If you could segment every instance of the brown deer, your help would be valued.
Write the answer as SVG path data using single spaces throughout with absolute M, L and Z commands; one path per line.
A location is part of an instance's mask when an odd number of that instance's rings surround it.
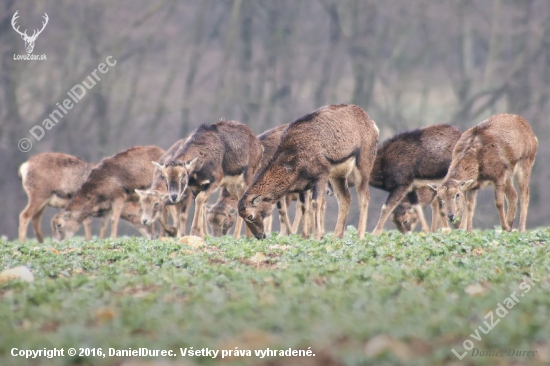
M 76 157 L 60 153 L 49 152 L 37 154 L 20 166 L 18 173 L 25 191 L 28 197 L 28 204 L 19 216 L 19 241 L 25 241 L 28 224 L 32 220 L 34 230 L 38 241 L 43 244 L 43 236 L 40 224 L 41 217 L 46 207 L 64 208 L 71 198 L 84 183 L 95 164 L 88 163 Z M 91 219 L 83 221 L 87 240 L 91 239 Z
M 376 158 L 370 178 L 370 186 L 389 192 L 389 196 L 382 208 L 379 220 L 373 232 L 374 235 L 379 235 L 383 230 L 384 225 L 388 218 L 395 208 L 409 192 L 432 183 L 441 181 L 445 176 L 451 162 L 453 148 L 462 134 L 457 128 L 449 125 L 439 124 L 401 133 L 385 141 L 377 150 Z M 420 204 L 414 204 L 413 207 L 425 231 L 429 231 Z M 432 215 L 432 222 L 437 221 L 437 216 Z
M 438 200 L 434 198 L 436 195 L 434 190 L 429 187 L 421 187 L 416 190 L 409 192 L 401 202 L 396 207 L 393 211 L 391 218 L 399 231 L 404 234 L 413 231 L 420 220 L 418 215 L 414 207 L 415 204 L 419 204 L 423 208 L 431 204 L 432 214 L 432 220 L 431 231 L 434 232 L 439 228 L 448 228 L 448 222 L 442 211 L 440 211 L 440 206 Z
M 191 229 L 191 235 L 204 237 L 205 216 L 203 204 L 207 202 L 211 194 L 221 186 L 226 188 L 229 193 L 234 199 L 238 199 L 252 179 L 261 162 L 262 154 L 262 147 L 259 141 L 250 128 L 241 123 L 233 121 L 221 121 L 211 125 L 202 125 L 193 132 L 186 142 L 171 159 L 164 164 L 155 163 L 160 170 L 168 191 L 171 203 L 180 202 L 188 186 L 195 196 L 195 212 Z M 239 218 L 236 225 L 236 231 L 239 232 L 243 221 Z
M 363 237 L 365 232 L 369 199 L 369 178 L 376 152 L 376 145 L 379 132 L 375 124 L 361 108 L 354 105 L 342 104 L 323 107 L 291 123 L 282 135 L 280 143 L 268 165 L 261 170 L 238 202 L 239 215 L 244 218 L 248 226 L 256 238 L 265 238 L 264 218 L 273 211 L 273 206 L 287 194 L 293 192 L 303 192 L 312 189 L 311 207 L 314 213 L 314 237 L 318 240 L 323 236 L 321 212 L 324 202 L 324 196 L 328 181 L 332 183 L 339 205 L 338 217 L 334 237 L 342 238 L 351 199 L 347 183 L 349 174 L 354 174 L 359 198 L 360 214 L 358 228 L 359 238 Z M 307 215 L 303 215 L 302 236 L 309 236 L 309 221 Z M 305 210 L 309 209 L 309 201 L 305 199 Z
M 219 237 L 227 234 L 230 229 L 234 226 L 238 217 L 237 210 L 237 201 L 229 193 L 226 188 L 222 188 L 219 199 L 213 207 L 206 206 L 207 220 L 212 230 L 212 235 L 215 237 Z M 240 233 L 235 230 L 234 235 L 236 237 L 240 237 Z
M 158 220 L 161 225 L 161 235 L 166 233 L 170 236 L 176 236 L 181 237 L 185 235 L 185 229 L 188 213 L 188 209 L 192 198 L 192 194 L 188 188 L 185 192 L 182 200 L 176 203 L 170 201 L 168 192 L 159 167 L 153 162 L 154 167 L 153 182 L 150 188 L 146 190 L 135 190 L 139 197 L 139 201 L 142 207 L 142 223 L 147 226 L 152 225 Z M 174 158 L 174 154 L 184 145 L 187 139 L 182 139 L 174 143 L 159 160 L 158 164 L 162 164 Z M 169 212 L 176 223 L 176 228 L 169 227 L 167 219 Z
M 109 211 L 111 220 L 111 236 L 116 239 L 118 222 L 125 202 L 131 200 L 135 189 L 145 189 L 151 185 L 154 167 L 150 161 L 156 161 L 164 154 L 164 150 L 154 146 L 137 146 L 121 152 L 111 157 L 103 159 L 90 173 L 87 179 L 62 211 L 52 221 L 52 230 L 56 239 L 63 240 L 71 238 L 85 219 L 94 215 L 99 216 L 101 211 Z
M 131 200 L 127 201 L 124 203 L 120 218 L 123 220 L 127 221 L 135 227 L 142 235 L 148 239 L 152 239 L 156 237 L 156 234 L 154 225 L 144 225 L 141 220 L 142 212 L 141 206 L 139 201 L 135 200 L 135 197 L 132 197 Z M 103 218 L 104 222 L 103 235 L 104 236 L 100 235 L 100 239 L 104 237 L 106 232 L 106 225 L 109 221 L 109 211 L 103 211 L 104 214 Z
M 521 198 L 521 203 L 519 223 L 519 232 L 525 231 L 529 200 L 529 181 L 538 146 L 538 142 L 536 137 L 527 121 L 520 116 L 509 114 L 497 114 L 466 131 L 455 146 L 452 157 L 452 162 L 443 182 L 434 188 L 450 222 L 461 221 L 461 227 L 469 231 L 473 231 L 473 214 L 477 190 L 490 184 L 494 186 L 495 205 L 499 214 L 502 230 L 511 231 L 517 208 L 518 195 L 514 187 L 513 178 L 517 183 Z M 505 216 L 504 198 L 507 202 L 507 212 Z M 465 220 L 459 216 L 465 214 Z
M 187 216 L 187 209 L 192 199 L 191 193 L 184 195 L 184 199 L 177 204 L 168 204 L 169 200 L 167 192 L 151 188 L 144 190 L 136 189 L 135 191 L 138 196 L 142 214 L 141 219 L 141 223 L 146 226 L 151 226 L 158 221 L 161 226 L 161 236 L 166 235 L 173 237 L 181 237 L 184 235 Z M 172 216 L 177 226 L 173 227 L 168 224 L 168 213 Z

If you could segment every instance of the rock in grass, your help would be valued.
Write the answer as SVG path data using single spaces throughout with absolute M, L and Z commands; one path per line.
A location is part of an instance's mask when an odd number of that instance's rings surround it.
M 203 238 L 196 236 L 184 236 L 178 240 L 178 243 L 187 245 L 190 247 L 194 248 L 198 248 L 206 244 Z
M 0 283 L 6 282 L 12 280 L 19 279 L 28 282 L 34 281 L 34 277 L 32 273 L 28 267 L 24 266 L 20 266 L 5 270 L 0 273 Z

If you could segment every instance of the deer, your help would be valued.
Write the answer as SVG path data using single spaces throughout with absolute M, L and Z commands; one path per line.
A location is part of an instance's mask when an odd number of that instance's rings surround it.
M 67 154 L 52 152 L 48 152 L 35 155 L 21 165 L 17 172 L 22 182 L 23 188 L 28 197 L 28 203 L 19 216 L 19 223 L 18 240 L 22 242 L 26 240 L 27 228 L 31 219 L 36 237 L 39 243 L 43 243 L 43 236 L 40 223 L 43 212 L 47 206 L 63 209 L 86 180 L 95 164 L 86 162 L 79 158 Z M 86 219 L 84 223 L 85 235 L 88 241 L 91 237 L 91 219 Z
M 215 236 L 226 235 L 228 231 L 236 221 L 233 217 L 238 217 L 237 212 L 237 201 L 230 196 L 226 192 L 222 191 L 219 199 L 213 207 L 207 206 L 207 220 Z M 291 201 L 295 201 L 299 202 L 298 193 L 291 193 L 284 198 L 277 202 L 277 206 L 281 227 L 279 235 L 284 236 L 288 233 L 296 233 L 300 221 L 302 210 L 300 202 L 298 205 L 294 222 L 291 226 L 288 216 L 288 207 Z M 263 148 L 263 155 L 260 165 L 260 169 L 267 164 L 272 157 L 279 144 L 281 135 L 288 126 L 288 124 L 284 124 L 266 131 L 258 136 Z M 264 225 L 267 233 L 271 232 L 272 222 L 272 215 L 266 217 Z M 235 232 L 235 236 L 240 235 Z
M 155 228 L 152 224 L 148 226 L 143 224 L 141 218 L 142 214 L 142 210 L 139 201 L 133 200 L 129 200 L 124 203 L 120 218 L 127 221 L 135 227 L 142 235 L 148 239 L 154 239 L 156 236 Z M 104 221 L 108 223 L 108 215 L 106 215 Z M 103 238 L 105 235 L 99 237 Z
M 270 161 L 255 177 L 238 202 L 239 214 L 257 239 L 265 239 L 264 218 L 270 215 L 275 204 L 289 193 L 311 191 L 311 201 L 304 200 L 305 210 L 312 209 L 314 217 L 313 224 L 315 240 L 320 240 L 324 234 L 321 215 L 327 183 L 330 179 L 336 195 L 339 208 L 334 237 L 342 238 L 351 198 L 348 186 L 348 176 L 354 174 L 359 199 L 360 213 L 358 228 L 358 236 L 364 238 L 370 194 L 368 184 L 375 156 L 379 131 L 376 125 L 360 107 L 350 104 L 340 104 L 323 107 L 290 123 L 281 137 L 280 143 Z M 309 237 L 309 222 L 308 215 L 303 215 L 302 236 Z
M 421 187 L 416 190 L 408 192 L 401 202 L 396 206 L 391 215 L 391 219 L 394 223 L 396 227 L 401 233 L 405 234 L 413 231 L 420 220 L 414 205 L 420 204 L 421 208 L 431 205 L 432 211 L 432 221 L 431 232 L 437 231 L 440 227 L 445 228 L 449 227 L 446 218 L 440 210 L 440 206 L 435 198 L 436 195 L 432 188 L 427 187 Z M 331 196 L 335 195 L 329 182 L 327 190 L 327 195 Z M 352 188 L 355 184 L 352 175 L 348 180 L 348 185 Z M 426 223 L 423 231 L 428 231 Z
M 36 39 L 42 32 L 45 28 L 49 20 L 49 16 L 45 13 L 43 17 L 45 19 L 42 23 L 42 29 L 38 30 L 36 28 L 31 36 L 27 35 L 26 30 L 23 32 L 19 31 L 19 26 L 16 27 L 16 20 L 19 18 L 18 11 L 16 11 L 12 18 L 11 24 L 14 30 L 21 36 L 25 43 L 25 47 L 28 54 L 32 53 L 34 48 Z
M 170 236 L 174 236 L 181 237 L 185 235 L 185 230 L 189 206 L 192 200 L 192 193 L 187 189 L 184 193 L 183 199 L 175 204 L 170 201 L 168 192 L 162 177 L 161 172 L 157 165 L 152 161 L 154 167 L 153 182 L 150 188 L 145 190 L 136 189 L 142 209 L 142 223 L 148 226 L 152 225 L 158 220 L 161 225 L 161 235 L 166 233 Z M 167 161 L 172 159 L 174 155 L 185 143 L 188 139 L 182 139 L 174 143 L 159 160 L 158 164 L 163 164 Z M 169 226 L 167 220 L 168 212 L 174 218 L 174 222 L 177 223 L 175 229 Z
M 419 219 L 418 215 L 414 207 L 415 204 L 419 204 L 423 208 L 431 204 L 432 214 L 432 218 L 431 231 L 434 232 L 438 230 L 438 228 L 448 228 L 449 226 L 446 218 L 440 208 L 439 202 L 435 197 L 436 195 L 434 190 L 430 187 L 424 186 L 408 193 L 402 201 L 396 206 L 391 215 L 391 220 L 399 231 L 404 234 L 414 231 Z
M 443 124 L 438 124 L 400 133 L 386 140 L 377 150 L 376 157 L 369 182 L 371 186 L 389 192 L 388 196 L 382 208 L 379 220 L 372 234 L 377 235 L 382 233 L 385 223 L 392 212 L 408 193 L 417 189 L 443 180 L 451 163 L 453 149 L 461 134 L 460 130 L 454 126 Z M 430 231 L 423 214 L 422 207 L 418 204 L 412 205 L 421 223 L 423 231 Z M 432 211 L 432 224 L 436 221 L 438 216 Z
M 517 183 L 521 199 L 520 203 L 519 232 L 525 232 L 530 195 L 529 188 L 530 177 L 538 147 L 538 141 L 531 127 L 523 117 L 511 114 L 496 114 L 464 132 L 456 144 L 452 154 L 452 161 L 443 182 L 438 185 L 432 185 L 449 221 L 454 222 L 460 221 L 463 228 L 470 233 L 473 229 L 473 216 L 477 191 L 489 185 L 493 186 L 495 203 L 499 216 L 501 226 L 503 231 L 511 231 L 517 210 L 518 195 L 514 185 L 514 179 Z M 505 212 L 505 198 L 507 202 L 507 212 Z
M 211 207 L 205 204 L 206 210 L 207 220 L 212 230 L 212 236 L 217 237 L 227 235 L 228 231 L 234 226 L 238 217 L 237 208 L 237 201 L 231 195 L 226 188 L 222 188 L 219 198 L 215 205 Z M 235 229 L 234 235 L 236 236 L 240 234 Z
M 220 187 L 225 187 L 233 199 L 238 200 L 253 178 L 260 165 L 263 152 L 261 143 L 248 126 L 236 121 L 221 121 L 210 125 L 201 125 L 193 132 L 181 148 L 175 153 L 173 158 L 162 164 L 158 162 L 153 162 L 160 170 L 172 203 L 180 202 L 186 189 L 189 188 L 195 197 L 195 210 L 190 234 L 201 237 L 205 236 L 205 216 L 204 205 L 208 200 L 211 194 Z M 235 232 L 240 233 L 243 220 L 239 217 L 236 224 Z
M 119 219 L 126 201 L 136 200 L 134 189 L 147 189 L 152 183 L 152 178 L 154 167 L 151 162 L 159 159 L 166 152 L 155 146 L 136 146 L 104 159 L 92 170 L 82 186 L 71 199 L 65 208 L 52 219 L 52 230 L 54 234 L 54 239 L 58 241 L 70 239 L 78 229 L 84 220 L 92 216 L 101 216 L 102 211 L 107 211 L 111 221 L 111 237 L 116 238 Z

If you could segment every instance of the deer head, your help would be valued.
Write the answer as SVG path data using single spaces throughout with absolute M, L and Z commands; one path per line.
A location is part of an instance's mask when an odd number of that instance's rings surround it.
M 18 15 L 18 10 L 13 16 L 11 23 L 14 30 L 21 35 L 22 38 L 25 42 L 25 47 L 28 54 L 32 53 L 35 43 L 37 37 L 44 29 L 47 24 L 49 19 L 46 13 L 43 17 L 45 21 L 43 21 L 43 25 L 41 30 L 34 30 L 32 35 L 30 36 L 27 35 L 26 28 L 24 32 L 19 31 L 19 26 L 16 27 L 16 20 L 19 16 Z

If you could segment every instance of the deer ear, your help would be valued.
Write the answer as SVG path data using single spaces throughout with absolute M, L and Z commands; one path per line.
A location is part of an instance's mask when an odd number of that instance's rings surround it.
M 141 198 L 141 196 L 145 195 L 146 192 L 144 190 L 136 189 L 134 190 L 136 194 L 138 194 Z
M 464 190 L 466 190 L 473 186 L 474 180 L 472 179 L 464 181 L 462 181 L 458 182 L 459 186 Z
M 166 167 L 165 166 L 160 164 L 160 163 L 153 161 L 152 160 L 152 164 L 160 170 L 162 170 Z
M 207 203 L 203 204 L 203 208 L 205 209 L 207 213 L 211 213 L 210 212 L 212 208 L 211 204 L 205 204 Z
M 184 163 L 184 167 L 185 167 L 187 171 L 190 171 L 194 170 L 198 162 L 198 156 L 190 161 Z
M 439 185 L 437 184 L 429 183 L 428 186 L 433 190 L 437 192 L 438 188 Z
M 262 197 L 261 195 L 256 197 L 252 200 L 252 205 L 253 207 L 257 206 L 261 203 L 263 198 Z

